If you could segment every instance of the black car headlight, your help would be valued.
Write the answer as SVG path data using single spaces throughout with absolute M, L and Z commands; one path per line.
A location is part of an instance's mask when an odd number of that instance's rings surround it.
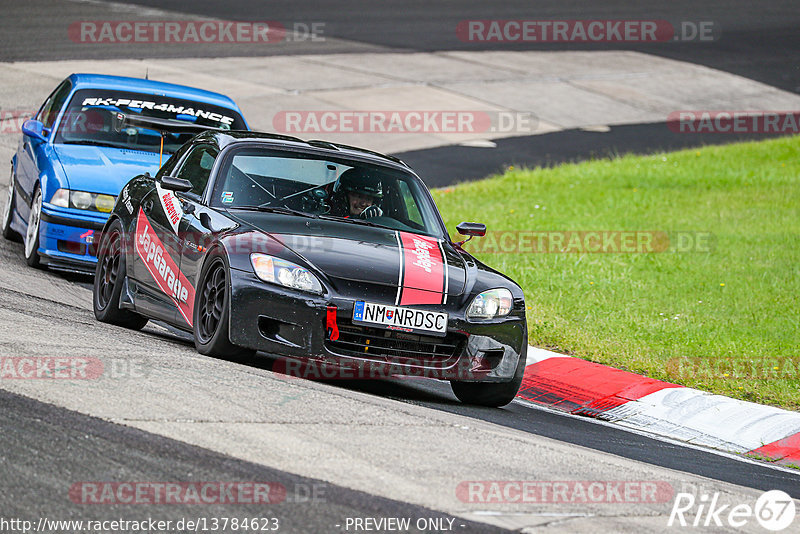
M 307 269 L 288 261 L 265 254 L 259 253 L 251 253 L 250 258 L 255 274 L 263 281 L 281 285 L 285 287 L 318 294 L 322 294 L 323 290 L 322 286 L 316 276 Z
M 511 293 L 508 289 L 502 288 L 486 290 L 474 297 L 467 311 L 467 318 L 472 319 L 488 319 L 505 316 L 509 314 L 513 305 L 513 298 Z

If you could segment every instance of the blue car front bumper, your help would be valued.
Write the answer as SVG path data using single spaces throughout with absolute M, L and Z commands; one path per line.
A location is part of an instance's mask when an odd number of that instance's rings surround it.
M 40 240 L 38 252 L 43 262 L 51 267 L 93 272 L 97 261 L 96 254 L 96 247 L 99 242 L 99 236 L 109 214 L 87 211 L 61 208 L 47 204 L 43 204 L 40 226 Z

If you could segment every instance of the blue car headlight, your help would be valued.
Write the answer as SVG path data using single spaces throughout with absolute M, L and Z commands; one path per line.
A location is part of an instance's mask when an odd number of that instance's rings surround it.
M 251 253 L 250 258 L 255 274 L 263 281 L 281 285 L 285 287 L 318 294 L 322 294 L 323 290 L 322 286 L 317 277 L 307 269 L 288 261 L 268 255 L 260 253 Z
M 70 191 L 69 189 L 59 188 L 52 196 L 50 203 L 56 206 L 65 207 L 69 207 L 81 210 L 87 210 L 96 211 L 104 213 L 110 213 L 113 209 L 116 199 L 113 195 L 91 193 L 82 191 Z
M 53 194 L 51 198 L 50 203 L 56 206 L 67 208 L 69 204 L 70 191 L 68 189 L 60 188 Z
M 472 301 L 467 311 L 467 318 L 472 319 L 488 319 L 505 316 L 509 314 L 513 305 L 513 298 L 511 293 L 508 289 L 502 288 L 498 288 L 485 291 L 477 295 Z

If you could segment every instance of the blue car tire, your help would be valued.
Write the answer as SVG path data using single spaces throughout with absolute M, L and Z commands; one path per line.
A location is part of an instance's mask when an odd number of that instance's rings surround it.
M 28 220 L 28 226 L 25 239 L 24 253 L 27 264 L 32 267 L 38 267 L 40 264 L 40 257 L 38 253 L 40 238 L 40 222 L 43 202 L 41 188 L 37 186 L 35 190 Z
M 9 180 L 6 202 L 3 208 L 2 219 L 2 236 L 8 240 L 18 242 L 22 240 L 18 233 L 11 228 L 11 224 L 13 217 L 15 198 L 15 176 L 14 176 L 13 167 L 11 173 Z

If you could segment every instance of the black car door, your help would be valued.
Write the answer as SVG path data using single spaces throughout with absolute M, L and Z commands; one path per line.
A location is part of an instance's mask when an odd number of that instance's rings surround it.
M 184 310 L 178 315 L 177 319 L 183 327 L 191 327 L 193 322 L 194 292 L 201 261 L 207 251 L 207 247 L 212 241 L 216 229 L 213 221 L 219 217 L 214 211 L 203 205 L 202 199 L 218 154 L 217 147 L 206 143 L 199 143 L 190 149 L 175 176 L 190 181 L 193 186 L 191 191 L 176 194 L 182 205 L 182 215 L 178 230 L 181 252 L 179 260 L 182 282 L 191 296 L 191 301 L 187 302 Z
M 163 188 L 157 179 L 155 187 L 145 195 L 141 203 L 141 209 L 137 215 L 133 257 L 134 261 L 133 270 L 134 277 L 137 281 L 136 294 L 136 309 L 144 314 L 175 324 L 180 316 L 188 312 L 193 301 L 193 292 L 187 284 L 179 269 L 181 244 L 179 233 L 181 219 L 183 215 L 183 205 L 173 192 Z

